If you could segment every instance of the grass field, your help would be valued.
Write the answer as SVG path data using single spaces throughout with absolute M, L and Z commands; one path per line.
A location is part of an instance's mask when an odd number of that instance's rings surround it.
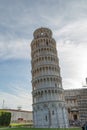
M 6 129 L 2 128 L 2 129 L 0 127 L 0 130 L 77 130 L 81 130 L 81 128 L 4 128 Z

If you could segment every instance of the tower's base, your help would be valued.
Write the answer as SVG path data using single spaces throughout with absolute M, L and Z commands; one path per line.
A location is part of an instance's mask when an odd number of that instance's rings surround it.
M 67 128 L 69 124 L 68 122 L 67 113 L 63 102 L 54 102 L 52 103 L 43 103 L 42 105 L 42 103 L 34 105 L 34 115 L 33 113 L 34 119 L 34 127 L 37 128 Z

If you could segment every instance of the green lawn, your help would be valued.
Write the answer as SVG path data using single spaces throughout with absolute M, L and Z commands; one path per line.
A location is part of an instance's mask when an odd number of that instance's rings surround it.
M 5 129 L 7 128 L 3 129 L 3 128 L 0 130 L 81 130 L 81 128 L 60 128 L 62 129 L 58 128 L 9 128 Z

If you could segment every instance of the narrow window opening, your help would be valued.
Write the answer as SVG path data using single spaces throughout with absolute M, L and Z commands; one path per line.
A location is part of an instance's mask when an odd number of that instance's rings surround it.
M 52 111 L 52 115 L 54 115 L 54 111 Z
M 55 82 L 55 87 L 57 87 L 57 84 Z
M 45 119 L 47 122 L 47 116 L 46 114 Z
M 48 41 L 46 41 L 46 45 L 48 46 Z

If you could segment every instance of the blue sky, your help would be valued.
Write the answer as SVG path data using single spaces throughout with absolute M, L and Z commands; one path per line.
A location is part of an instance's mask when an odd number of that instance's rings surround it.
M 33 34 L 34 30 L 40 27 L 46 27 L 50 28 L 53 32 L 53 37 L 55 38 L 57 45 L 58 55 L 60 63 L 62 80 L 63 82 L 63 88 L 68 89 L 77 88 L 81 88 L 85 83 L 85 77 L 87 77 L 87 0 L 36 0 L 38 1 L 32 0 L 0 0 L 0 108 L 2 108 L 3 102 L 4 99 L 4 107 L 7 108 L 16 108 L 19 106 L 26 110 L 32 110 L 32 98 L 31 94 L 32 90 L 31 81 L 31 56 L 30 58 L 31 53 L 30 44 L 33 38 Z

